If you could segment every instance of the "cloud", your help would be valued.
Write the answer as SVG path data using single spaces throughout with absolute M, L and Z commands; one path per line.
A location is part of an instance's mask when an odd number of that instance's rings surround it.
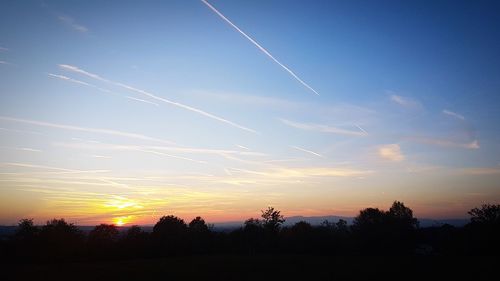
M 404 156 L 399 145 L 400 144 L 387 144 L 389 145 L 384 145 L 379 147 L 378 150 L 378 155 L 382 158 L 386 160 L 397 162 L 399 162 L 403 161 L 405 157 Z
M 31 152 L 42 152 L 44 151 L 37 149 L 29 148 L 23 147 L 25 148 L 19 148 L 19 150 Z
M 6 61 L 0 60 L 0 64 L 8 65 L 12 65 L 12 64 Z
M 310 150 L 305 149 L 300 147 L 294 146 L 290 146 L 290 147 L 300 151 L 308 153 L 316 156 L 324 158 L 323 157 L 323 156 L 317 153 Z
M 479 167 L 477 168 L 465 168 L 460 170 L 460 171 L 462 174 L 471 175 L 495 175 L 500 174 L 500 167 Z
M 278 119 L 286 125 L 299 129 L 311 131 L 314 131 L 326 133 L 331 133 L 344 135 L 357 136 L 365 136 L 367 135 L 366 131 L 365 131 L 358 127 L 358 128 L 363 131 L 358 131 L 348 130 L 340 128 L 324 125 L 320 124 L 308 123 L 301 123 L 288 120 L 284 119 Z
M 58 17 L 58 18 L 61 22 L 70 27 L 74 30 L 79 32 L 84 33 L 88 32 L 88 28 L 80 24 L 77 24 L 74 19 L 68 16 L 62 16 L 64 15 Z
M 207 6 L 220 17 L 236 30 L 252 43 L 261 51 L 286 71 L 294 78 L 300 83 L 315 94 L 319 96 L 319 93 L 306 83 L 300 78 L 291 70 L 279 61 L 264 48 L 258 43 L 244 32 L 238 27 L 234 24 L 213 6 L 205 0 L 200 0 Z
M 83 81 L 78 80 L 62 75 L 47 73 L 47 74 L 49 77 L 61 79 L 67 81 L 78 84 L 83 85 L 97 89 L 103 92 L 110 93 L 111 93 L 111 91 L 106 89 L 101 88 L 97 86 L 93 85 Z
M 421 104 L 417 101 L 411 98 L 407 97 L 400 96 L 398 95 L 392 94 L 390 98 L 390 100 L 394 102 L 403 107 L 410 108 L 420 108 L 421 106 Z
M 60 64 L 60 67 L 65 70 L 74 72 L 82 74 L 100 81 L 109 83 L 126 89 L 149 97 L 156 100 L 178 107 L 191 111 L 212 119 L 228 124 L 239 129 L 253 133 L 258 133 L 255 130 L 245 127 L 233 122 L 223 118 L 204 111 L 193 107 L 176 102 L 160 97 L 146 91 L 139 89 L 133 87 L 122 83 L 106 79 L 96 74 L 91 73 L 81 69 L 75 66 Z
M 0 120 L 22 123 L 40 126 L 61 129 L 87 132 L 94 133 L 105 134 L 123 137 L 145 140 L 158 142 L 166 144 L 173 144 L 172 142 L 156 138 L 150 137 L 144 135 L 126 132 L 114 130 L 93 128 L 82 127 L 52 123 L 40 121 L 24 119 L 15 118 L 3 116 L 0 116 Z
M 242 145 L 238 145 L 238 143 L 236 146 L 242 149 L 247 150 L 251 150 L 247 147 Z
M 0 52 L 5 52 L 9 51 L 9 49 L 4 47 L 0 47 Z
M 99 155 L 91 155 L 90 157 L 94 158 L 103 159 L 109 159 L 113 158 L 111 156 Z
M 472 142 L 468 143 L 459 143 L 448 140 L 440 139 L 427 138 L 417 137 L 412 137 L 407 139 L 409 139 L 409 140 L 421 143 L 439 146 L 446 147 L 453 147 L 471 149 L 479 149 L 480 147 L 478 140 L 473 140 Z
M 356 177 L 365 175 L 373 173 L 372 171 L 364 170 L 360 170 L 348 168 L 319 167 L 306 167 L 302 168 L 279 168 L 264 172 L 254 172 L 254 174 L 273 178 L 296 178 L 319 177 Z
M 240 104 L 246 106 L 250 105 L 254 105 L 264 107 L 270 107 L 274 109 L 301 109 L 304 105 L 304 104 L 283 99 L 273 97 L 250 95 L 245 94 L 229 93 L 224 93 L 205 91 L 196 91 L 195 93 L 197 97 L 203 98 L 207 98 L 211 100 L 219 100 L 225 103 Z
M 442 112 L 442 113 L 447 115 L 461 120 L 465 120 L 465 117 L 462 115 L 445 109 Z

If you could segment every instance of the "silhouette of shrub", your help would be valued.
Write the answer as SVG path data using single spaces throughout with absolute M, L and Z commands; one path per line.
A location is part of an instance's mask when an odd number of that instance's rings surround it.
M 172 215 L 160 217 L 160 219 L 153 228 L 152 237 L 154 239 L 153 243 L 155 244 L 156 249 L 156 253 L 162 256 L 167 255 L 175 254 L 179 254 L 186 251 L 187 237 L 188 227 L 182 219 Z

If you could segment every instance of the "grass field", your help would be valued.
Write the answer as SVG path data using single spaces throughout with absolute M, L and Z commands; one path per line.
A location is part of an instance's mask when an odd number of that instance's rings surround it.
M 498 264 L 496 259 L 492 257 L 399 257 L 373 256 L 345 256 L 330 257 L 326 256 L 262 255 L 247 256 L 239 255 L 216 255 L 208 256 L 174 257 L 170 258 L 117 261 L 61 263 L 57 264 L 2 265 L 2 280 L 9 280 L 190 280 L 375 280 L 425 280 L 495 280 L 494 276 L 498 276 Z

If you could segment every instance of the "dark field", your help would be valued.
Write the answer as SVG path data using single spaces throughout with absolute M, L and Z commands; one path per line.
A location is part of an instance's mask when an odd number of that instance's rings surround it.
M 494 276 L 498 276 L 498 261 L 495 257 L 479 256 L 449 257 L 384 256 L 320 256 L 298 255 L 211 255 L 207 256 L 175 257 L 160 259 L 148 259 L 119 261 L 85 262 L 46 264 L 2 265 L 2 280 L 187 280 L 373 280 L 377 278 L 383 280 L 495 280 Z

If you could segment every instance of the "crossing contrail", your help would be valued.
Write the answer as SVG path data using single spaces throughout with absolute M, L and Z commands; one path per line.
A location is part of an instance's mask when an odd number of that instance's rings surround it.
M 310 86 L 300 78 L 291 70 L 286 66 L 279 61 L 264 48 L 258 43 L 238 27 L 234 24 L 220 12 L 218 10 L 205 0 L 200 0 L 207 6 L 220 17 L 235 29 L 252 43 L 266 55 L 279 65 L 285 70 L 293 77 L 304 86 L 315 94 L 319 96 L 319 93 Z

